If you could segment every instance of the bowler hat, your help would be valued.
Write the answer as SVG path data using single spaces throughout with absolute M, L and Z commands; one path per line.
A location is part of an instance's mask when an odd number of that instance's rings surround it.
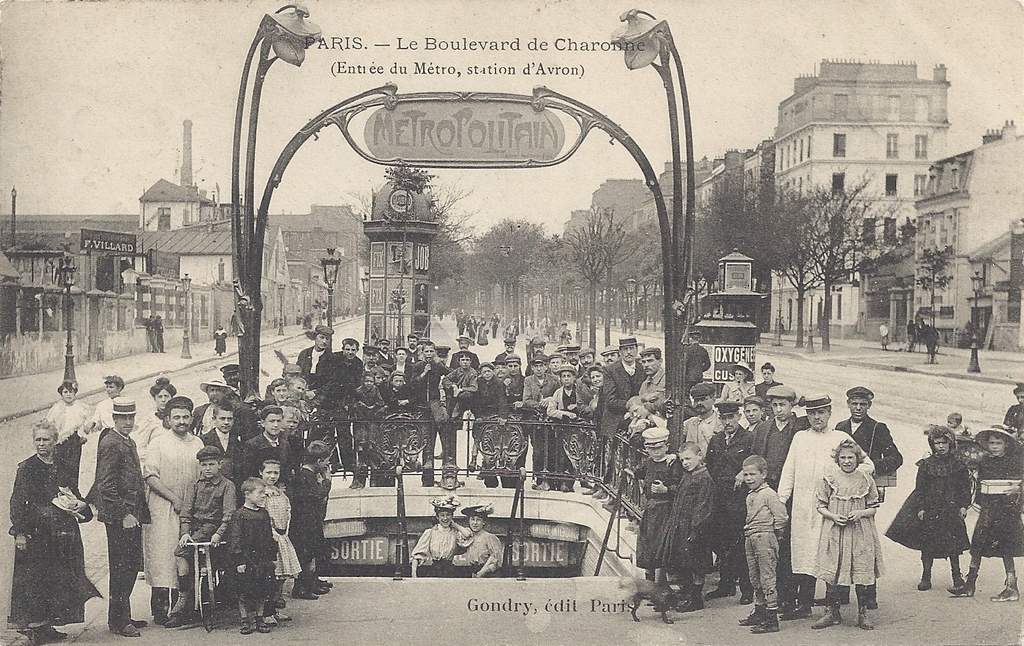
M 637 346 L 637 340 L 633 337 L 623 337 L 619 339 L 618 344 L 620 349 Z
M 447 356 L 450 352 L 451 347 L 442 345 L 436 345 L 434 346 L 438 356 L 443 358 Z

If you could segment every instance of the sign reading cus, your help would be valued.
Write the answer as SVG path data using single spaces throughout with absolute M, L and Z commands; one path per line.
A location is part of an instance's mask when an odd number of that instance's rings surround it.
M 536 110 L 528 104 L 498 100 L 444 101 L 418 99 L 401 101 L 392 109 L 383 106 L 370 115 L 364 130 L 366 146 L 371 155 L 380 160 L 402 160 L 412 162 L 439 161 L 473 163 L 510 163 L 532 161 L 550 161 L 558 156 L 565 143 L 564 125 L 556 115 L 547 109 Z
M 733 370 L 738 363 L 744 365 L 754 372 L 755 360 L 755 347 L 751 345 L 704 345 L 703 347 L 707 350 L 711 359 L 711 366 L 703 375 L 706 380 L 716 383 L 725 383 L 733 380 Z

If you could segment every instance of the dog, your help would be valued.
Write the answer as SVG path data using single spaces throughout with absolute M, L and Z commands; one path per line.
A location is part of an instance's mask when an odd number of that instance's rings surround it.
M 655 612 L 660 613 L 662 621 L 667 624 L 671 624 L 675 622 L 667 616 L 667 612 L 679 601 L 678 595 L 667 586 L 645 579 L 633 577 L 620 577 L 619 588 L 630 592 L 629 603 L 631 618 L 636 622 L 640 621 L 637 611 L 643 601 L 649 601 L 654 608 Z

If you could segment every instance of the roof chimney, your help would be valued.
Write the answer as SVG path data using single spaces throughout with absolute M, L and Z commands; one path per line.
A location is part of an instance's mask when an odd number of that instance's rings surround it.
M 187 119 L 183 123 L 183 146 L 182 151 L 183 157 L 180 175 L 180 184 L 183 186 L 194 186 L 192 171 L 192 121 Z
M 1002 138 L 1006 141 L 1012 141 L 1016 139 L 1016 128 L 1014 120 L 1010 120 L 1005 122 L 1002 131 Z
M 940 63 L 934 67 L 933 74 L 933 80 L 936 81 L 943 82 L 947 81 L 947 69 L 945 65 Z

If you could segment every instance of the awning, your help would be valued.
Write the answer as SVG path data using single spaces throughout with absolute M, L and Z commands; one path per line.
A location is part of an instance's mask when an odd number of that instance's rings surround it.
M 0 281 L 5 282 L 13 282 L 20 281 L 21 277 L 19 273 L 4 253 L 0 252 Z

